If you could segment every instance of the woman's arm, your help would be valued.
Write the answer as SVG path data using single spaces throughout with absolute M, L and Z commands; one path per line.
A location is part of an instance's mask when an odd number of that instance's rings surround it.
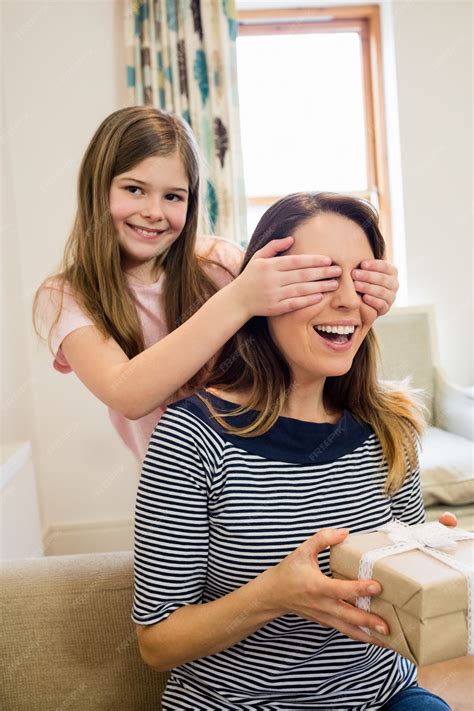
M 375 629 L 380 633 L 387 633 L 386 623 L 378 616 L 362 611 L 347 602 L 352 601 L 358 596 L 375 595 L 381 592 L 381 586 L 374 581 L 343 581 L 330 578 L 320 571 L 317 561 L 317 555 L 330 545 L 342 542 L 348 533 L 348 529 L 322 529 L 275 566 L 268 569 L 245 585 L 219 599 L 205 604 L 187 605 L 176 610 L 163 621 L 151 626 L 138 626 L 137 631 L 140 652 L 144 661 L 157 670 L 164 671 L 194 660 L 215 654 L 234 645 L 276 618 L 289 612 L 329 627 L 333 627 L 347 636 L 365 643 L 379 644 L 377 640 L 363 632 L 360 627 Z
M 265 589 L 267 581 L 264 573 L 242 587 L 217 600 L 203 604 L 187 605 L 179 608 L 162 622 L 151 626 L 138 625 L 137 632 L 139 647 L 142 658 L 149 666 L 161 671 L 169 670 L 184 663 L 220 652 L 234 645 L 280 615 L 280 611 L 272 607 Z

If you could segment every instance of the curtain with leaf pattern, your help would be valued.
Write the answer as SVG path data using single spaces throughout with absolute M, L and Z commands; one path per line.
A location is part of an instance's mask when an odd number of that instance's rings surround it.
M 207 170 L 203 186 L 211 229 L 215 233 L 242 244 L 246 242 L 246 209 L 241 150 L 236 61 L 237 18 L 234 0 L 126 0 L 125 24 L 127 59 L 127 80 L 130 105 L 146 104 L 179 114 L 190 124 L 198 142 Z

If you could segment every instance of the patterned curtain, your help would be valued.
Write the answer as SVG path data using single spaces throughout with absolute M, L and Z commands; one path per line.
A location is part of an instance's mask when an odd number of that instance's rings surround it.
M 192 127 L 202 154 L 207 172 L 203 185 L 211 231 L 241 244 L 246 244 L 246 208 L 240 137 L 236 61 L 237 20 L 234 0 L 125 0 L 126 13 L 127 77 L 130 105 L 147 104 L 181 115 Z

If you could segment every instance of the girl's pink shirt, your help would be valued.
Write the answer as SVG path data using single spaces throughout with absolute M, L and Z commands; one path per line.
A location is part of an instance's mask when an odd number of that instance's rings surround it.
M 162 299 L 165 276 L 163 273 L 156 283 L 143 285 L 128 283 L 135 298 L 136 306 L 144 336 L 145 348 L 150 347 L 169 333 L 165 320 Z M 52 332 L 51 344 L 54 355 L 53 368 L 64 374 L 73 372 L 61 348 L 61 344 L 66 336 L 81 327 L 94 325 L 93 320 L 83 311 L 70 291 L 64 291 L 63 306 L 59 320 Z M 164 404 L 138 420 L 129 420 L 119 412 L 108 408 L 111 421 L 124 443 L 140 461 L 144 458 L 151 434 L 165 409 Z M 196 250 L 198 254 L 209 257 L 228 269 L 237 277 L 243 256 L 238 245 L 217 237 L 202 237 L 197 240 Z M 39 303 L 40 317 L 45 332 L 48 333 L 57 314 L 58 298 L 58 290 L 52 285 L 47 285 L 42 290 Z M 214 265 L 203 265 L 219 289 L 231 282 L 232 278 L 226 270 Z

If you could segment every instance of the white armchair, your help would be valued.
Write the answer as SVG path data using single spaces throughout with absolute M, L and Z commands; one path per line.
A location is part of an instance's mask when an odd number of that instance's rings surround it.
M 422 396 L 429 413 L 429 427 L 423 439 L 420 460 L 422 487 L 428 521 L 435 519 L 447 509 L 456 513 L 460 526 L 474 531 L 474 393 L 472 388 L 462 388 L 449 382 L 439 366 L 434 311 L 432 306 L 394 308 L 385 316 L 376 322 L 375 329 L 380 345 L 380 371 L 382 379 L 393 380 L 409 379 L 411 387 L 422 391 Z

